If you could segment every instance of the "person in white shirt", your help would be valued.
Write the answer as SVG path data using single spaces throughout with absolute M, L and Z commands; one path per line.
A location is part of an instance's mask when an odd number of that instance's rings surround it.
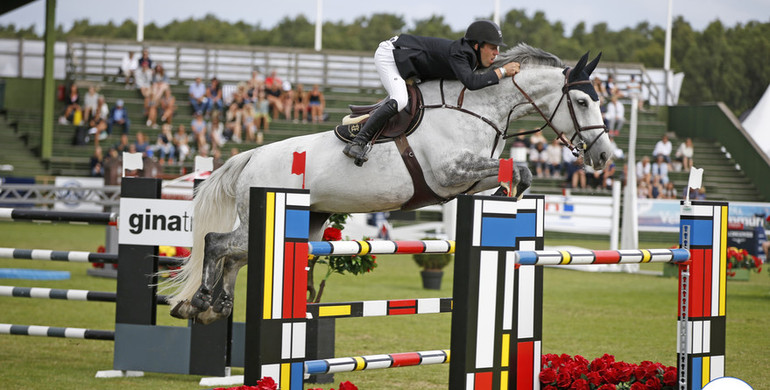
M 123 58 L 120 68 L 120 74 L 124 76 L 125 80 L 125 86 L 128 90 L 133 83 L 134 74 L 138 68 L 138 63 L 133 51 L 129 51 Z
M 638 162 L 636 166 L 636 175 L 638 181 L 642 182 L 651 183 L 651 178 L 652 168 L 650 163 L 650 159 L 648 156 L 644 156 L 641 161 Z
M 623 104 L 619 101 L 617 95 L 612 95 L 611 100 L 607 105 L 607 111 L 605 115 L 608 122 L 609 134 L 615 136 L 617 136 L 625 123 L 624 112 L 624 108 Z
M 666 163 L 662 154 L 658 154 L 656 161 L 652 164 L 651 169 L 652 178 L 653 182 L 658 182 L 664 186 L 669 182 L 668 169 L 668 164 Z
M 657 157 L 659 155 L 663 155 L 664 159 L 667 164 L 670 164 L 670 157 L 672 150 L 672 144 L 666 134 L 663 134 L 660 141 L 655 144 L 654 149 L 652 153 L 653 157 Z
M 692 159 L 694 154 L 694 148 L 693 144 L 692 139 L 688 137 L 678 148 L 675 157 L 676 160 L 681 161 L 682 165 L 681 168 L 686 171 L 689 171 L 693 165 Z

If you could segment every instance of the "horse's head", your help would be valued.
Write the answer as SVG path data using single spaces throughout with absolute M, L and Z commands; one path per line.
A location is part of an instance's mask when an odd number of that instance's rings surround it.
M 613 154 L 614 147 L 607 134 L 607 130 L 601 114 L 599 98 L 590 81 L 590 76 L 601 58 L 601 53 L 589 63 L 587 52 L 573 68 L 566 68 L 563 73 L 565 74 L 565 83 L 562 91 L 563 95 L 554 112 L 552 122 L 554 128 L 566 132 L 565 136 L 584 157 L 585 163 L 597 170 L 603 169 Z

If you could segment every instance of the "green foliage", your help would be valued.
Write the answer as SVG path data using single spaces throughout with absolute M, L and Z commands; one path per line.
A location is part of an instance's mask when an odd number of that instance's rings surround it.
M 679 16 L 673 23 L 672 52 L 672 70 L 686 74 L 679 100 L 683 104 L 698 104 L 704 102 L 723 101 L 738 114 L 752 107 L 761 97 L 770 81 L 770 22 L 753 22 L 727 27 L 715 20 L 701 32 L 695 31 L 683 17 Z M 649 68 L 661 68 L 663 64 L 665 29 L 645 22 L 613 32 L 605 22 L 589 26 L 581 21 L 568 33 L 560 21 L 551 22 L 541 10 L 529 15 L 522 9 L 510 9 L 504 16 L 501 25 L 505 40 L 509 45 L 524 42 L 551 52 L 566 60 L 575 60 L 588 50 L 594 53 L 603 52 L 603 61 L 640 63 Z M 215 15 L 209 14 L 199 19 L 175 20 L 164 26 L 150 24 L 145 27 L 145 40 L 153 41 L 199 42 L 241 45 L 278 46 L 310 49 L 314 46 L 314 24 L 303 15 L 284 18 L 271 29 L 241 21 L 233 23 L 218 20 Z M 408 27 L 403 15 L 378 13 L 348 21 L 326 21 L 323 27 L 323 49 L 373 52 L 380 41 L 403 32 L 454 39 L 463 35 L 464 31 L 453 31 L 441 15 L 412 21 L 413 27 Z M 128 19 L 121 24 L 91 24 L 87 18 L 75 22 L 68 32 L 57 26 L 56 39 L 79 37 L 115 39 L 132 39 L 136 32 L 136 23 Z M 12 24 L 0 27 L 0 38 L 38 38 L 33 27 L 18 27 Z

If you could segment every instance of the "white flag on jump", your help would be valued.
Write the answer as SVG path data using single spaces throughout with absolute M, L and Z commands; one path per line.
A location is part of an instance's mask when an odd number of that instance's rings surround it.
M 691 167 L 688 183 L 688 187 L 692 189 L 697 189 L 701 188 L 702 184 L 702 178 L 704 169 L 700 169 L 693 167 Z
M 209 172 L 213 171 L 213 157 L 209 157 L 195 156 L 194 172 Z
M 123 173 L 126 170 L 143 170 L 143 164 L 142 153 L 133 153 L 123 152 Z

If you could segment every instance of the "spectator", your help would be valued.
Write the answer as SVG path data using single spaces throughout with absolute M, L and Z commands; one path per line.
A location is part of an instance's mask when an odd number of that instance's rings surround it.
M 585 175 L 586 179 L 586 188 L 590 188 L 595 189 L 602 187 L 602 183 L 603 171 L 601 170 L 594 170 L 592 166 L 584 166 Z
M 602 106 L 606 103 L 608 96 L 609 96 L 604 84 L 602 83 L 601 78 L 597 76 L 592 79 L 592 84 L 600 99 L 600 105 L 603 105 Z
M 158 156 L 158 162 L 162 165 L 167 164 L 173 164 L 176 151 L 174 144 L 174 139 L 171 131 L 173 127 L 169 124 L 163 124 L 157 138 L 154 155 Z
M 208 143 L 206 137 L 207 124 L 203 117 L 203 113 L 201 111 L 197 111 L 194 115 L 190 125 L 191 126 L 192 136 L 195 142 L 196 147 L 200 148 L 201 145 Z
M 568 171 L 570 165 L 577 159 L 574 155 L 569 149 L 565 147 L 561 147 L 562 159 L 562 167 L 560 171 L 565 172 L 567 183 L 570 183 L 571 178 Z
M 136 79 L 136 86 L 140 93 L 143 98 L 144 111 L 144 115 L 148 115 L 148 108 L 149 108 L 152 96 L 153 71 L 149 66 L 147 61 L 143 61 L 141 66 L 139 70 L 137 71 L 135 79 Z M 151 124 L 148 122 L 148 127 Z
M 605 190 L 611 189 L 614 181 L 616 172 L 617 172 L 615 163 L 611 160 L 607 165 L 602 171 L 603 172 L 602 179 L 602 185 Z
M 609 134 L 613 136 L 617 136 L 625 123 L 624 112 L 624 107 L 622 103 L 618 100 L 618 94 L 611 95 L 611 99 L 607 106 L 606 117 L 607 122 L 609 130 Z
M 546 139 L 542 134 L 540 131 L 535 133 L 530 136 L 530 142 L 531 148 L 535 148 L 539 143 L 547 144 L 547 140 Z
M 637 106 L 639 111 L 642 111 L 644 101 L 642 97 L 642 93 L 641 84 L 635 79 L 635 75 L 632 74 L 629 81 L 626 86 L 627 93 L 629 97 L 637 99 Z
M 103 168 L 103 164 L 104 160 L 102 148 L 97 145 L 94 148 L 94 153 L 90 160 L 90 175 L 93 177 L 100 177 L 104 176 Z
M 165 70 L 162 64 L 157 64 L 155 68 L 152 80 L 151 96 L 148 108 L 148 126 L 152 126 L 154 128 L 158 128 L 157 118 L 159 105 L 162 98 L 165 95 L 166 91 L 170 91 L 169 79 L 165 72 Z
M 229 107 L 227 112 L 225 115 L 225 128 L 224 132 L 230 136 L 233 141 L 237 143 L 241 143 L 243 138 L 242 135 L 242 118 L 241 120 L 242 111 L 238 107 L 237 103 L 232 103 Z
M 239 149 L 235 147 L 232 147 L 230 150 L 230 157 L 234 157 L 236 155 L 240 153 Z
M 610 98 L 615 97 L 620 97 L 621 93 L 620 95 L 619 89 L 617 85 L 614 80 L 614 76 L 609 74 L 607 80 L 605 84 L 605 89 L 608 94 L 609 94 Z
M 76 125 L 80 125 L 80 120 L 82 120 L 82 111 L 80 103 L 80 97 L 77 89 L 77 85 L 74 83 L 70 85 L 70 90 L 69 94 L 66 98 L 65 102 L 66 106 L 63 115 L 60 117 L 59 122 L 61 124 L 68 124 L 71 122 Z M 81 111 L 81 119 L 76 122 L 75 114 L 77 111 Z
M 257 129 L 255 115 L 256 117 L 252 104 L 246 104 L 243 108 L 241 116 L 242 124 L 241 128 L 246 131 L 246 139 L 250 141 L 256 141 L 257 133 Z
M 97 110 L 94 116 L 98 116 L 106 123 L 109 116 L 110 111 L 108 106 L 105 100 L 104 96 L 100 95 L 97 101 Z
M 87 93 L 84 98 L 83 111 L 83 118 L 86 122 L 90 121 L 91 117 L 96 114 L 96 112 L 98 109 L 98 104 L 100 95 L 96 91 L 96 89 L 92 84 L 89 88 Z
M 280 88 L 282 87 L 282 80 L 277 76 L 277 72 L 273 69 L 270 74 L 264 81 L 265 88 L 268 89 L 272 88 L 273 85 L 277 85 L 279 89 Z
M 107 130 L 108 134 L 112 134 L 112 130 L 114 125 L 119 125 L 123 127 L 123 134 L 128 134 L 130 130 L 130 122 L 129 117 L 127 111 L 124 106 L 124 103 L 122 99 L 118 99 L 115 106 L 112 109 L 108 117 L 107 126 L 108 124 Z
M 213 111 L 211 116 L 211 120 L 208 125 L 208 133 L 211 139 L 211 143 L 215 149 L 218 149 L 224 145 L 228 139 L 225 135 L 224 131 L 225 129 L 223 124 L 220 119 L 220 111 Z
M 266 96 L 269 103 L 272 114 L 273 120 L 277 120 L 280 112 L 283 112 L 283 101 L 282 96 L 281 85 L 275 82 L 271 82 L 266 90 Z
M 135 73 L 138 68 L 138 61 L 135 56 L 133 51 L 128 51 L 126 55 L 123 57 L 121 65 L 119 74 L 123 76 L 125 80 L 125 88 L 128 89 L 132 87 L 134 80 Z
M 94 139 L 95 146 L 99 146 L 99 141 L 107 138 L 108 134 L 107 129 L 107 125 L 106 121 L 102 119 L 101 115 L 93 115 L 89 121 L 88 132 L 90 136 Z
M 127 152 L 129 151 L 130 145 L 128 139 L 128 135 L 126 134 L 122 134 L 119 143 L 115 144 L 112 149 L 116 150 L 117 152 L 121 159 L 122 157 L 122 153 Z
M 152 150 L 149 145 L 149 144 L 145 137 L 143 132 L 139 131 L 136 135 L 136 141 L 131 145 L 135 145 L 135 153 L 141 153 L 148 158 L 153 156 Z
M 646 199 L 650 198 L 650 186 L 649 182 L 643 181 L 639 181 L 637 187 L 638 185 L 637 192 L 637 198 L 642 199 Z
M 677 192 L 673 183 L 673 182 L 669 181 L 664 187 L 664 189 L 661 195 L 662 200 L 663 199 L 677 199 L 678 197 Z
M 547 168 L 546 172 L 548 176 L 555 178 L 559 178 L 561 175 L 562 151 L 561 152 L 562 147 L 561 144 L 557 138 L 555 138 L 551 143 L 546 150 L 546 162 Z
M 206 96 L 206 86 L 202 82 L 201 77 L 197 77 L 194 83 L 189 86 L 188 93 L 190 102 L 193 112 L 204 112 L 208 111 L 208 100 Z
M 570 188 L 577 188 L 586 189 L 586 173 L 584 169 L 584 161 L 582 156 L 578 156 L 574 161 L 570 162 L 567 168 L 567 183 Z
M 547 154 L 544 142 L 537 142 L 534 147 L 530 149 L 529 160 L 534 168 L 536 177 L 543 177 L 545 176 L 547 160 Z
M 184 125 L 180 124 L 178 127 L 177 131 L 174 135 L 173 141 L 177 154 L 177 160 L 180 165 L 185 161 L 190 152 L 189 143 L 189 138 Z
M 257 95 L 260 90 L 264 89 L 264 84 L 265 80 L 263 76 L 260 74 L 259 70 L 255 68 L 252 72 L 252 76 L 247 83 L 247 90 L 248 96 L 250 96 L 252 100 L 255 100 Z
M 308 98 L 306 93 L 302 84 L 298 84 L 296 89 L 293 94 L 293 102 L 292 102 L 294 113 L 294 123 L 298 123 L 302 116 L 302 123 L 307 123 L 308 109 L 307 100 Z
M 318 123 L 322 122 L 324 117 L 325 103 L 325 99 L 323 94 L 320 90 L 318 84 L 315 84 L 308 97 L 308 104 L 310 108 L 310 112 L 313 123 Z
M 223 111 L 224 106 L 222 96 L 222 91 L 221 86 L 218 79 L 215 76 L 211 81 L 211 82 L 206 91 L 206 96 L 208 100 L 208 109 L 205 113 L 206 116 L 209 116 L 211 110 L 215 110 L 220 113 Z
M 283 112 L 285 119 L 290 121 L 292 118 L 292 111 L 294 100 L 294 92 L 289 81 L 284 81 L 282 88 L 283 91 L 281 96 L 283 108 Z
M 651 167 L 652 180 L 653 184 L 658 183 L 663 185 L 668 184 L 669 180 L 668 171 L 669 173 L 668 165 L 665 161 L 662 154 L 658 154 L 656 160 Z
M 269 110 L 269 102 L 266 97 L 266 93 L 263 89 L 258 95 L 255 105 L 255 124 L 258 131 L 260 128 L 260 124 L 264 132 L 269 132 L 270 119 Z
M 171 88 L 167 88 L 164 92 L 159 101 L 160 117 L 160 122 L 165 123 L 172 124 L 174 114 L 176 109 L 175 98 L 171 92 Z
M 663 155 L 664 159 L 667 164 L 670 164 L 670 156 L 673 147 L 667 135 L 663 134 L 661 138 L 655 145 L 652 154 L 653 157 L 657 157 L 659 155 Z
M 147 48 L 143 48 L 142 52 L 142 56 L 138 59 L 137 64 L 140 69 L 141 69 L 142 65 L 146 63 L 149 68 L 152 69 L 153 67 L 153 63 L 151 59 L 150 58 L 149 53 Z
M 675 157 L 676 160 L 681 163 L 678 170 L 681 171 L 681 170 L 688 171 L 692 168 L 693 164 L 694 147 L 692 139 L 688 136 L 683 143 L 679 146 L 676 152 Z
M 652 175 L 652 168 L 650 162 L 650 158 L 647 156 L 643 156 L 642 160 L 637 163 L 636 167 L 636 171 L 637 181 L 643 181 L 647 183 L 651 183 Z

